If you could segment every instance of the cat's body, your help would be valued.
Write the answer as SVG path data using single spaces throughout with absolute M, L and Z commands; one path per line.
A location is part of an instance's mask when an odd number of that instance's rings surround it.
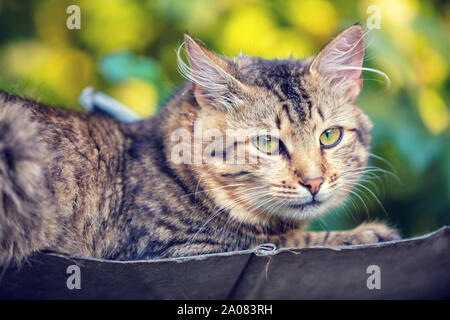
M 336 147 L 341 163 L 359 177 L 368 160 L 370 121 L 349 97 L 355 98 L 354 87 L 348 88 L 344 95 L 336 96 L 330 83 L 320 83 L 311 70 L 313 60 L 266 60 L 244 57 L 233 60 L 220 60 L 187 37 L 186 44 L 195 85 L 189 84 L 178 90 L 155 117 L 133 124 L 122 123 L 103 113 L 83 114 L 45 106 L 0 92 L 0 264 L 10 260 L 20 261 L 33 252 L 47 250 L 81 256 L 125 260 L 163 258 L 246 249 L 269 241 L 278 246 L 304 247 L 318 245 L 340 245 L 376 242 L 397 238 L 396 232 L 381 224 L 367 224 L 351 231 L 333 232 L 307 232 L 300 230 L 307 218 L 317 215 L 342 202 L 347 192 L 345 188 L 339 193 L 333 189 L 344 174 L 324 148 L 306 147 L 315 141 L 315 130 L 322 131 L 320 124 L 337 115 L 325 107 L 328 94 L 337 104 L 350 105 L 341 114 L 353 120 L 342 124 L 342 146 Z M 172 161 L 172 151 L 177 142 L 172 139 L 172 133 L 180 128 L 193 133 L 195 121 L 203 121 L 204 129 L 213 128 L 223 131 L 241 126 L 277 127 L 286 146 L 285 154 L 251 164 L 224 164 L 217 159 L 208 164 L 188 164 Z M 301 204 L 275 198 L 281 195 L 310 197 L 312 193 L 312 202 Z M 213 86 L 207 86 L 201 81 L 220 77 L 223 70 L 228 73 Z M 263 167 L 265 162 L 277 161 L 276 169 L 270 171 Z M 240 143 L 252 149 L 250 140 L 230 143 L 233 148 Z M 268 189 L 253 200 L 251 190 Z M 312 161 L 306 161 L 295 150 L 308 155 Z M 260 108 L 241 107 L 250 103 Z M 196 76 L 195 69 L 204 73 Z M 213 78 L 205 79 L 206 72 Z M 226 87 L 227 92 L 219 92 Z

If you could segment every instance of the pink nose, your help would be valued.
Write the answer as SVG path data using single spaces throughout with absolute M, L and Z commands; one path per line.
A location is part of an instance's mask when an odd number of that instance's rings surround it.
M 312 195 L 314 195 L 319 191 L 320 187 L 324 181 L 324 179 L 323 177 L 319 177 L 319 178 L 306 179 L 303 184 L 305 186 L 309 189 Z

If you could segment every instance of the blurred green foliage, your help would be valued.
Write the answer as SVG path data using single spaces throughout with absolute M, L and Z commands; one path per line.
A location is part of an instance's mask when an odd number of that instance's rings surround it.
M 182 81 L 177 72 L 175 50 L 181 43 L 184 32 L 188 31 L 218 53 L 233 56 L 239 52 L 271 58 L 292 56 L 300 58 L 314 54 L 342 29 L 358 21 L 366 28 L 368 6 L 375 5 L 380 10 L 381 28 L 367 32 L 367 49 L 365 66 L 379 69 L 390 75 L 391 83 L 389 89 L 381 77 L 364 72 L 364 89 L 359 101 L 361 107 L 369 114 L 375 125 L 373 132 L 373 153 L 385 159 L 372 158 L 372 165 L 388 170 L 399 178 L 400 182 L 389 173 L 379 175 L 363 185 L 372 192 L 360 187 L 359 197 L 353 196 L 342 210 L 313 221 L 311 228 L 349 228 L 368 218 L 386 220 L 397 226 L 405 236 L 421 234 L 450 223 L 450 161 L 449 130 L 450 4 L 445 1 L 400 0 L 396 1 L 370 0 L 363 1 L 291 0 L 286 1 L 256 0 L 251 1 L 167 0 L 72 0 L 40 0 L 26 1 L 0 0 L 0 88 L 47 103 L 81 110 L 76 98 L 85 86 L 91 85 L 126 104 L 143 117 L 155 114 L 158 107 Z M 81 30 L 66 29 L 66 7 L 76 3 L 81 9 Z M 379 198 L 385 209 L 380 205 L 371 192 Z

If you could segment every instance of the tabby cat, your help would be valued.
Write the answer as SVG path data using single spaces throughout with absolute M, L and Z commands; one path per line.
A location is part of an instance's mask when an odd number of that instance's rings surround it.
M 47 106 L 0 91 L 0 263 L 21 261 L 32 253 L 45 250 L 79 256 L 123 260 L 152 259 L 204 254 L 246 249 L 265 243 L 272 243 L 279 247 L 337 246 L 370 243 L 398 239 L 398 234 L 382 223 L 367 223 L 349 231 L 311 232 L 301 230 L 307 221 L 342 203 L 367 166 L 369 153 L 371 122 L 355 103 L 362 86 L 361 72 L 364 53 L 363 30 L 358 24 L 345 29 L 315 57 L 301 60 L 272 60 L 240 55 L 235 58 L 222 57 L 207 50 L 189 35 L 185 35 L 185 48 L 190 67 L 179 57 L 180 70 L 190 81 L 171 96 L 157 116 L 132 124 L 123 123 L 99 111 L 87 114 Z M 203 131 L 213 129 L 223 133 L 229 129 L 257 128 L 275 130 L 275 134 L 240 138 L 223 145 L 223 153 L 210 152 L 210 161 L 174 161 L 174 151 L 182 143 L 172 134 L 181 129 L 191 134 L 199 122 Z M 246 155 L 243 162 L 224 161 L 238 146 L 243 147 Z M 205 138 L 201 143 L 202 151 L 211 141 Z

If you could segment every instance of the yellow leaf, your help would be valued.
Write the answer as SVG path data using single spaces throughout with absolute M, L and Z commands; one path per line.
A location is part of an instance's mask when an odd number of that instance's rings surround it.
M 151 37 L 154 36 L 154 31 L 149 25 L 150 22 L 142 9 L 137 2 L 133 1 L 116 0 L 107 2 L 98 0 L 84 0 L 79 3 L 82 10 L 82 24 L 80 32 L 80 37 L 89 45 L 101 54 L 120 49 L 126 48 L 134 50 L 139 50 L 145 47 Z
M 267 36 L 275 26 L 269 12 L 261 7 L 252 7 L 244 7 L 233 13 L 225 26 L 223 32 L 223 39 L 221 43 L 224 48 L 227 55 L 237 55 L 241 49 L 244 54 L 259 55 L 263 55 L 264 51 L 267 46 L 266 42 L 268 38 Z
M 448 127 L 449 121 L 449 112 L 443 100 L 440 96 L 435 90 L 431 89 L 424 89 L 419 95 L 419 100 L 418 102 L 420 115 L 425 125 L 429 130 L 432 133 L 436 135 L 444 131 Z
M 137 79 L 130 79 L 125 82 L 118 85 L 112 90 L 111 95 L 119 101 L 137 113 L 144 118 L 155 114 L 157 109 L 157 91 L 155 87 L 151 84 L 141 80 Z
M 319 37 L 329 37 L 335 30 L 337 23 L 337 13 L 334 7 L 330 2 L 323 0 L 306 0 L 300 1 L 296 0 L 292 0 L 289 5 L 288 14 L 290 19 L 294 25 L 298 25 L 302 30 L 306 30 L 313 35 Z

